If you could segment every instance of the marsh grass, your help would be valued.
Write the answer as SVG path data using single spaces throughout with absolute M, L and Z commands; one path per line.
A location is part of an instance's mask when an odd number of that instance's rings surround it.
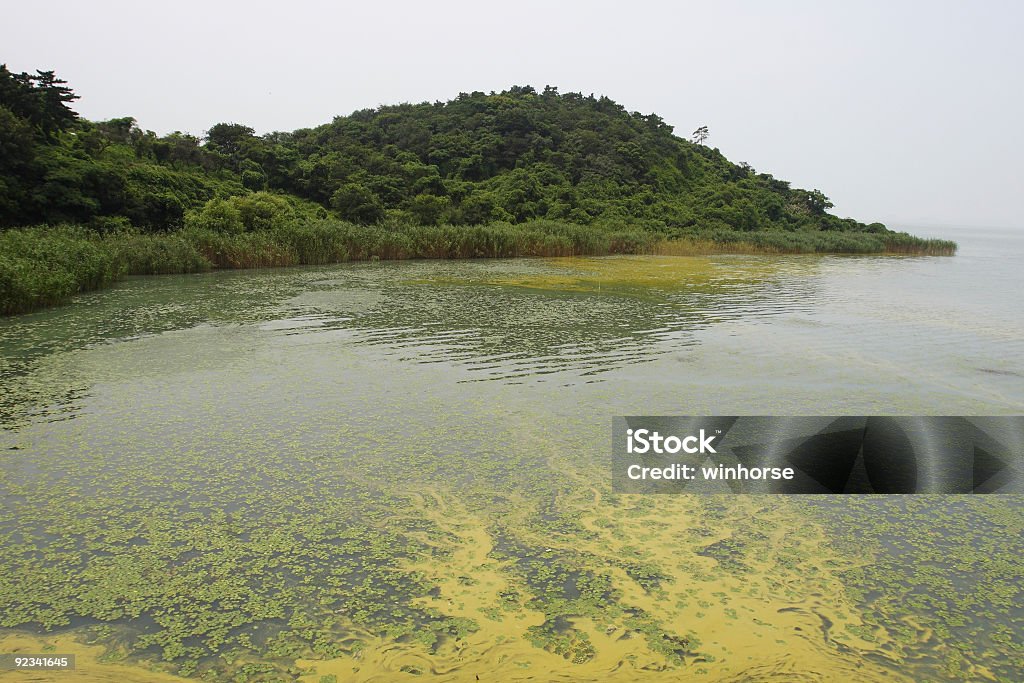
M 274 235 L 268 232 L 260 232 L 233 234 L 218 233 L 210 230 L 191 229 L 183 232 L 184 238 L 189 241 L 210 265 L 216 268 L 237 269 L 275 267 L 297 265 L 301 263 L 296 252 L 290 245 L 283 243 Z
M 75 293 L 101 288 L 125 274 L 125 265 L 108 243 L 79 227 L 52 227 L 31 229 L 14 229 L 0 232 L 0 312 L 7 314 L 25 312 L 60 303 Z
M 218 268 L 234 269 L 326 264 L 354 260 L 441 259 L 585 256 L 620 254 L 648 254 L 683 256 L 719 253 L 819 253 L 953 255 L 957 245 L 951 241 L 922 239 L 905 233 L 791 232 L 761 232 L 717 231 L 671 234 L 616 223 L 585 226 L 553 220 L 540 220 L 517 224 L 502 222 L 473 226 L 425 226 L 391 223 L 363 226 L 333 220 L 291 221 L 267 230 L 231 234 L 193 226 L 176 233 L 144 234 L 130 230 L 101 235 L 78 226 L 39 227 L 6 230 L 0 234 L 0 313 L 15 314 L 61 303 L 74 294 L 101 288 L 125 275 L 186 273 Z
M 195 242 L 180 234 L 123 234 L 109 236 L 98 243 L 103 247 L 110 250 L 118 262 L 122 264 L 126 273 L 138 275 L 188 273 L 209 270 L 212 262 L 200 252 Z
M 956 242 L 948 240 L 919 238 L 904 232 L 889 233 L 884 236 L 885 248 L 886 253 L 917 255 L 942 256 L 954 256 L 957 250 Z
M 665 255 L 701 255 L 713 253 L 750 253 L 783 254 L 815 253 L 820 254 L 889 254 L 950 256 L 955 254 L 957 246 L 954 241 L 920 238 L 904 233 L 888 232 L 882 233 L 822 231 L 818 232 L 805 231 L 789 232 L 774 231 L 748 232 L 718 230 L 704 233 L 684 234 L 672 237 L 656 247 L 655 253 Z
M 666 256 L 701 256 L 726 253 L 747 254 L 782 253 L 777 249 L 765 246 L 758 246 L 751 243 L 742 241 L 730 242 L 717 242 L 708 239 L 694 238 L 678 238 L 661 241 L 655 244 L 651 252 L 653 255 Z

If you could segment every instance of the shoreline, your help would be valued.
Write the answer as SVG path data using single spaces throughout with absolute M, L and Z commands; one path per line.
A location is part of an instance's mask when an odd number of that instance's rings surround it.
M 9 229 L 0 233 L 0 315 L 11 316 L 67 303 L 74 295 L 101 289 L 129 275 L 182 274 L 222 269 L 245 269 L 385 260 L 500 258 L 627 255 L 676 256 L 703 256 L 719 254 L 834 254 L 948 256 L 956 254 L 955 241 L 917 238 L 906 233 L 828 232 L 662 232 L 638 227 L 613 229 L 552 221 L 538 221 L 520 224 L 496 223 L 474 226 L 355 225 L 332 220 L 288 225 L 280 229 L 232 233 L 193 229 L 157 234 L 128 231 L 100 234 L 81 226 L 46 226 Z

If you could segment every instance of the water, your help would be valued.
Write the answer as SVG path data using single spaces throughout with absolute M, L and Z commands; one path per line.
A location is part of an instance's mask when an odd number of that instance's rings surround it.
M 695 676 L 704 681 L 740 675 L 771 681 L 857 670 L 859 677 L 1010 678 L 1022 663 L 1019 589 L 1022 511 L 1018 497 L 977 497 L 951 507 L 937 500 L 904 507 L 876 499 L 825 502 L 617 498 L 609 494 L 608 445 L 613 414 L 1020 414 L 1024 408 L 1024 232 L 963 230 L 933 235 L 961 241 L 957 258 L 752 256 L 361 263 L 325 267 L 136 278 L 57 309 L 0 321 L 0 608 L 12 637 L 37 638 L 45 627 L 94 643 L 140 667 L 164 658 L 179 673 L 265 666 L 267 678 L 331 671 L 341 680 L 387 680 L 405 667 L 461 680 L 496 671 L 506 679 L 546 672 L 563 679 Z M 848 531 L 857 524 L 868 530 L 860 541 Z

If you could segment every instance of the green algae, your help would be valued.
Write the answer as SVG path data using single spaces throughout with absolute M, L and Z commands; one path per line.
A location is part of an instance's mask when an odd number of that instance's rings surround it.
M 220 293 L 173 278 L 126 284 L 65 308 L 4 323 L 5 430 L 0 435 L 0 624 L 8 633 L 71 634 L 104 647 L 107 659 L 208 679 L 271 680 L 445 672 L 462 681 L 489 667 L 605 678 L 622 661 L 621 676 L 737 675 L 793 647 L 819 672 L 861 671 L 863 681 L 912 671 L 930 680 L 1007 677 L 1020 666 L 1020 501 L 998 497 L 951 503 L 926 499 L 898 508 L 855 498 L 818 506 L 776 499 L 613 496 L 607 491 L 607 414 L 699 412 L 699 396 L 678 358 L 717 330 L 800 310 L 825 265 L 802 258 L 767 275 L 756 258 L 737 270 L 703 258 L 659 281 L 629 276 L 626 258 L 562 262 L 366 265 L 292 272 L 213 275 Z M 714 401 L 745 392 L 722 384 Z M 746 308 L 770 304 L 760 318 Z M 506 659 L 485 659 L 492 646 Z
M 922 659 L 942 669 L 952 679 L 970 675 L 966 662 L 990 670 L 996 680 L 1011 681 L 1024 669 L 1024 642 L 1020 638 L 1024 624 L 1024 586 L 1010 578 L 1024 576 L 1024 507 L 1019 497 L 953 496 L 860 497 L 841 505 L 812 505 L 813 512 L 825 518 L 835 530 L 834 544 L 847 552 L 870 552 L 871 561 L 841 573 L 850 595 L 862 605 L 863 626 L 845 626 L 846 631 L 870 640 L 878 629 L 895 631 L 896 656 L 906 660 Z M 918 641 L 926 637 L 927 648 Z

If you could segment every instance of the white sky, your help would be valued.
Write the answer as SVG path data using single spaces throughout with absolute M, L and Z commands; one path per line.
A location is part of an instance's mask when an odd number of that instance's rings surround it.
M 178 129 L 199 134 L 221 120 L 247 123 L 261 133 L 317 125 L 354 110 L 384 104 L 452 99 L 460 92 L 501 90 L 515 84 L 608 95 L 631 111 L 657 112 L 684 137 L 701 124 L 710 126 L 710 143 L 731 158 L 832 197 L 839 215 L 892 223 L 1022 227 L 1018 204 L 1024 189 L 1024 1 L 765 1 L 644 2 L 441 2 L 229 2 L 184 0 L 172 3 L 52 0 L 46 4 L 6 2 L 0 17 L 0 59 L 13 71 L 53 69 L 81 95 L 76 110 L 91 120 L 133 115 L 143 128 L 165 133 Z

